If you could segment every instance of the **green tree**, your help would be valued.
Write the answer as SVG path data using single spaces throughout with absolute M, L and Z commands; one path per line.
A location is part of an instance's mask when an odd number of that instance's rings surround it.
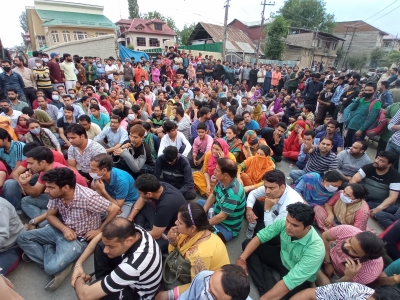
M 264 49 L 265 49 L 265 56 L 270 59 L 275 60 L 280 60 L 285 50 L 285 41 L 288 31 L 289 26 L 289 22 L 285 20 L 282 16 L 276 16 L 274 21 L 267 25 L 265 31 L 266 29 L 266 41 Z
M 27 19 L 26 11 L 24 11 L 20 14 L 19 18 L 20 26 L 23 32 L 21 32 L 21 37 L 25 46 L 26 42 L 24 34 L 27 32 L 29 32 L 28 20 Z
M 129 15 L 129 19 L 140 18 L 139 7 L 137 0 L 128 0 L 128 7 Z
M 378 47 L 377 47 L 371 52 L 370 57 L 370 66 L 373 67 L 377 67 L 380 61 L 381 60 L 383 59 L 385 55 L 385 51 Z
M 197 24 L 195 23 L 187 24 L 186 22 L 182 30 L 178 30 L 177 35 L 177 41 L 179 45 L 188 45 L 188 43 L 190 36 Z
M 336 67 L 338 65 L 339 61 L 343 58 L 345 54 L 345 50 L 341 49 L 343 48 L 338 48 L 336 54 L 335 63 L 334 63 Z
M 177 33 L 178 31 L 178 29 L 176 25 L 174 20 L 171 17 L 162 15 L 162 14 L 157 11 L 151 11 L 153 12 L 148 12 L 141 15 L 142 18 L 145 19 L 149 20 L 152 19 L 159 19 L 167 23 L 168 26 Z
M 325 32 L 332 33 L 335 26 L 335 18 L 334 14 L 326 13 L 326 2 L 323 0 L 286 0 L 284 4 L 278 12 L 287 20 L 289 21 L 290 26 L 311 29 L 316 29 Z
M 361 73 L 361 69 L 366 66 L 368 59 L 368 55 L 365 53 L 356 53 L 358 54 L 354 54 L 348 57 L 347 62 L 348 65 L 350 69 L 356 70 L 360 70 Z
M 400 51 L 392 50 L 387 57 L 386 61 L 391 65 L 388 66 L 391 66 L 393 64 L 399 65 L 400 63 Z

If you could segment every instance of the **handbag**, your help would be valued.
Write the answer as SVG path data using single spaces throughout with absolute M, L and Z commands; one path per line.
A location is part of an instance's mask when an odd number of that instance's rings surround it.
M 164 262 L 162 273 L 163 280 L 166 288 L 169 290 L 181 285 L 186 284 L 191 282 L 191 266 L 190 261 L 186 260 L 180 253 L 177 246 L 167 257 Z

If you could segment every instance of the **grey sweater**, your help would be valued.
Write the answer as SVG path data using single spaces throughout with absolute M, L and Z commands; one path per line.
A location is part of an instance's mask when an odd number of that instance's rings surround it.
M 350 148 L 346 148 L 346 149 L 342 151 L 337 155 L 338 161 L 338 171 L 340 171 L 343 175 L 348 176 L 352 176 L 362 167 L 367 164 L 369 164 L 373 162 L 371 160 L 365 152 L 361 157 L 357 159 L 353 157 L 350 153 Z
M 19 234 L 25 230 L 23 225 L 18 216 L 13 205 L 12 205 L 5 199 L 0 197 L 0 252 L 3 252 L 13 247 L 16 243 L 17 237 L 18 239 Z

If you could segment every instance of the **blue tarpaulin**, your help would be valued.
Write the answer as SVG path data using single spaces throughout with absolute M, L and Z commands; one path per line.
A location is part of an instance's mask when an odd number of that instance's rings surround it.
M 149 56 L 144 52 L 139 51 L 135 51 L 123 46 L 124 45 L 119 44 L 119 56 L 123 62 L 124 62 L 126 58 L 130 58 L 134 57 L 136 62 L 140 61 L 142 56 L 145 57 L 146 60 L 149 60 Z

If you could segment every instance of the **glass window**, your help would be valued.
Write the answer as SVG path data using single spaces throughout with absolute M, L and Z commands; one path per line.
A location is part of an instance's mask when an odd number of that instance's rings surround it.
M 125 40 L 127 41 L 127 45 L 130 45 L 131 43 L 131 39 L 129 37 Z
M 137 46 L 146 46 L 146 39 L 143 37 L 137 37 Z
M 158 39 L 154 38 L 150 38 L 149 41 L 150 47 L 160 47 L 160 43 Z
M 69 42 L 71 41 L 70 32 L 68 31 L 64 31 L 66 30 L 62 31 L 62 35 L 63 35 L 64 42 Z
M 97 32 L 96 33 L 96 37 L 103 36 L 103 35 L 107 35 L 107 33 Z
M 155 30 L 160 31 L 162 31 L 162 24 L 158 23 L 154 23 L 154 26 Z
M 80 40 L 87 39 L 88 37 L 87 32 L 78 31 L 74 31 L 74 40 Z
M 59 40 L 58 31 L 52 31 L 51 34 L 52 34 L 53 42 L 55 43 L 59 43 Z
M 47 45 L 46 41 L 45 36 L 36 36 L 38 46 L 37 44 L 37 47 L 38 49 L 44 46 L 48 46 Z

